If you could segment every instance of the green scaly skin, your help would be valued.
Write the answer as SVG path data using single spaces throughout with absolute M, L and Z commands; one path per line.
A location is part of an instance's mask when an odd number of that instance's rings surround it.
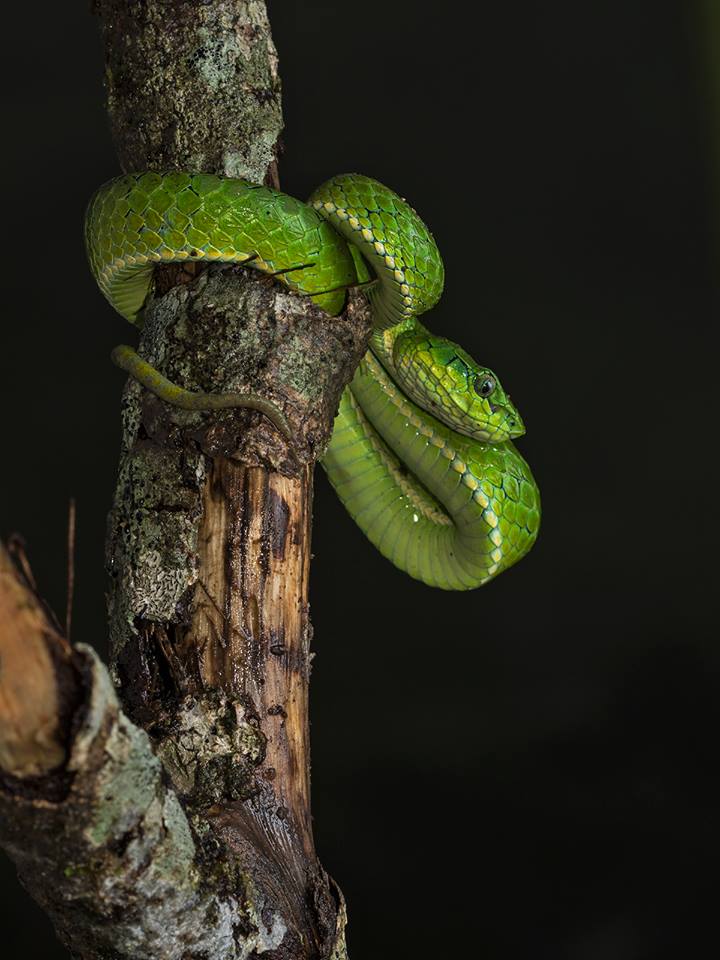
M 520 416 L 493 372 L 475 362 L 456 344 L 428 332 L 416 318 L 437 303 L 443 289 L 443 265 L 431 233 L 407 203 L 379 182 L 356 174 L 335 177 L 316 190 L 306 205 L 273 189 L 210 175 L 142 173 L 120 177 L 101 187 L 90 202 L 86 218 L 86 241 L 90 264 L 101 290 L 116 310 L 139 325 L 156 264 L 190 260 L 246 264 L 274 276 L 334 315 L 343 309 L 347 287 L 364 283 L 373 308 L 375 329 L 370 348 L 343 396 L 323 465 L 339 497 L 365 534 L 394 565 L 432 586 L 460 591 L 482 585 L 525 556 L 537 537 L 540 519 L 539 493 L 529 468 L 511 441 L 525 432 Z M 197 394 L 170 383 L 127 345 L 113 351 L 113 360 L 164 401 L 189 409 L 215 409 L 245 405 L 261 411 L 289 436 L 285 416 L 270 402 L 253 394 Z

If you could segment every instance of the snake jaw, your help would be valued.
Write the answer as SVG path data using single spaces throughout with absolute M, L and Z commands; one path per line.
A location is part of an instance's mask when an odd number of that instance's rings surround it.
M 516 439 L 523 436 L 526 432 L 525 428 L 521 421 L 518 425 L 514 420 L 511 425 L 507 421 L 502 425 L 502 429 L 497 431 L 497 435 L 492 438 L 491 442 L 496 443 L 501 443 Z
M 518 415 L 518 418 L 514 425 L 509 425 L 508 434 L 508 438 L 512 440 L 516 439 L 524 435 L 526 431 L 524 424 Z

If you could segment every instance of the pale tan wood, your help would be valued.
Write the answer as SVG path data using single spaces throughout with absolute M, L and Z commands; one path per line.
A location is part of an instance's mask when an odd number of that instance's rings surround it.
M 54 628 L 41 604 L 17 570 L 4 546 L 0 543 L 0 766 L 5 772 L 17 777 L 40 776 L 64 762 L 66 754 L 60 722 L 60 700 L 55 659 L 69 656 L 67 644 Z
M 311 466 L 306 468 L 298 479 L 257 468 L 250 468 L 221 457 L 214 462 L 204 490 L 204 511 L 199 536 L 201 598 L 187 633 L 199 655 L 203 685 L 247 697 L 268 740 L 262 774 L 272 785 L 281 814 L 292 820 L 309 855 L 313 850 L 310 814 L 308 704 L 309 644 L 308 599 L 312 486 Z

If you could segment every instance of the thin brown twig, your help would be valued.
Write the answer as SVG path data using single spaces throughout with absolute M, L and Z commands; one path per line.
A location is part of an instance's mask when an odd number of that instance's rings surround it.
M 67 593 L 65 627 L 66 639 L 70 641 L 71 633 L 75 578 L 75 550 L 76 528 L 76 500 L 71 497 L 69 501 L 68 510 L 67 553 Z
M 27 555 L 27 546 L 23 537 L 17 533 L 12 533 L 9 537 L 6 545 L 7 551 L 17 568 L 22 574 L 27 585 L 37 594 L 37 586 Z

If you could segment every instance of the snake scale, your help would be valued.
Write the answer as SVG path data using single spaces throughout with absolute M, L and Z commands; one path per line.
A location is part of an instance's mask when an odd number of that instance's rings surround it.
M 118 177 L 98 189 L 87 208 L 85 232 L 89 263 L 101 291 L 120 314 L 138 325 L 156 264 L 192 260 L 244 264 L 268 273 L 335 316 L 344 308 L 347 287 L 363 284 L 373 308 L 374 328 L 370 347 L 341 399 L 330 443 L 322 463 L 341 501 L 371 542 L 396 566 L 431 586 L 461 591 L 482 585 L 526 555 L 537 537 L 540 519 L 540 494 L 529 468 L 511 441 L 525 432 L 522 420 L 496 375 L 453 342 L 430 333 L 416 318 L 437 303 L 443 289 L 444 267 L 432 235 L 413 209 L 394 192 L 371 178 L 355 174 L 336 176 L 317 189 L 306 203 L 264 186 L 207 174 L 145 172 Z M 126 345 L 114 350 L 113 360 L 165 401 L 196 410 L 247 405 L 262 411 L 287 433 L 285 417 L 273 404 L 253 394 L 195 394 L 170 383 Z

